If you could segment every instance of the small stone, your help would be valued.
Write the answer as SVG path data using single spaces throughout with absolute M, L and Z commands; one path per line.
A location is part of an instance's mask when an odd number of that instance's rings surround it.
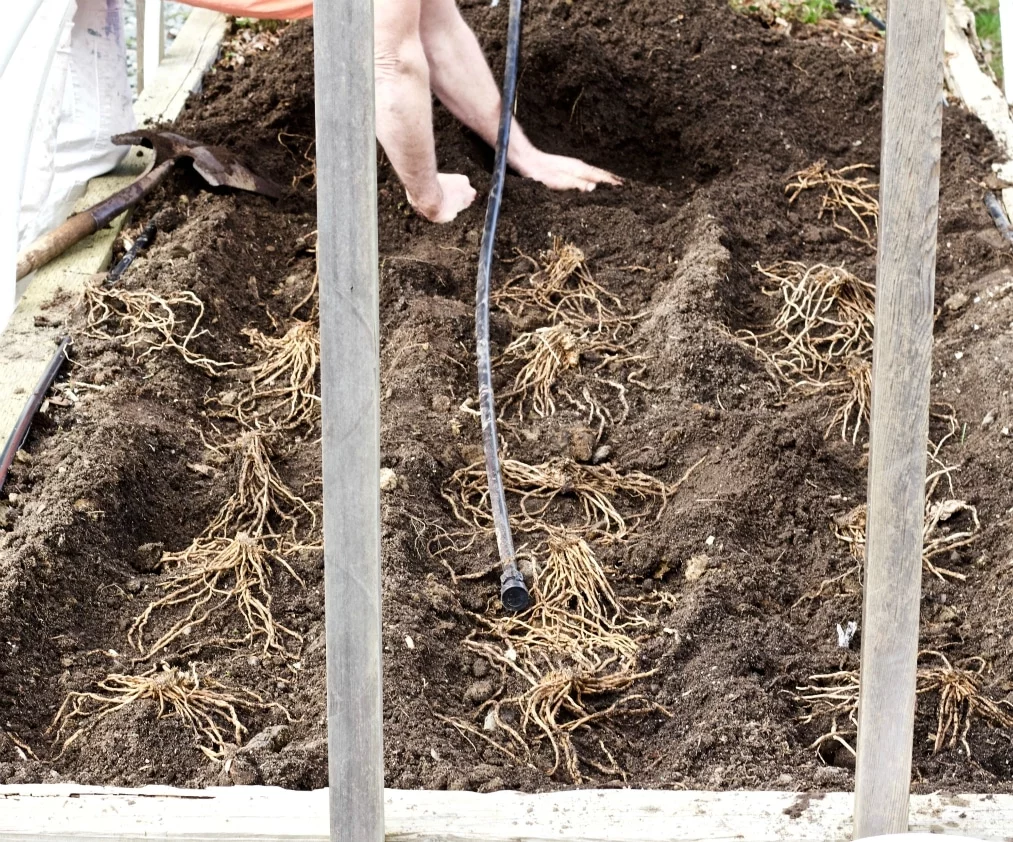
M 598 465 L 608 460 L 612 454 L 612 448 L 608 445 L 601 445 L 594 453 L 591 460 L 593 464 Z
M 476 679 L 483 679 L 489 672 L 489 664 L 484 658 L 477 658 L 472 666 L 472 673 Z
M 135 595 L 141 592 L 143 586 L 140 580 L 136 578 L 132 578 L 127 581 L 124 586 L 125 590 L 130 594 Z
M 450 410 L 451 406 L 451 401 L 449 397 L 445 395 L 436 395 L 432 397 L 431 406 L 434 411 L 441 412 L 446 412 Z
M 257 768 L 250 762 L 240 757 L 234 757 L 228 767 L 228 777 L 233 784 L 240 786 L 248 786 L 257 784 L 260 780 L 259 774 Z
M 291 741 L 291 730 L 288 725 L 280 724 L 265 729 L 254 736 L 240 749 L 240 753 L 250 753 L 267 752 L 276 753 L 282 750 Z
M 707 555 L 702 553 L 691 557 L 686 563 L 684 575 L 686 580 L 690 582 L 694 582 L 700 580 L 706 572 L 710 564 L 710 560 Z
M 130 566 L 136 571 L 140 573 L 151 573 L 157 571 L 161 565 L 161 560 L 165 546 L 160 542 L 143 544 L 138 547 L 134 555 L 130 560 Z
M 259 668 L 261 664 L 261 660 L 258 656 L 252 655 L 247 658 L 248 665 L 252 668 Z
M 585 427 L 582 427 L 571 430 L 570 435 L 570 445 L 571 457 L 578 462 L 589 462 L 592 458 L 597 438 L 593 431 Z
M 477 706 L 489 700 L 495 694 L 496 690 L 494 682 L 490 680 L 480 680 L 471 684 L 465 691 L 464 696 L 465 701 Z
M 985 429 L 991 426 L 995 421 L 995 415 L 993 411 L 989 411 L 982 420 L 981 424 L 981 428 Z
M 791 784 L 793 780 L 793 775 L 786 773 L 782 773 L 777 779 L 779 784 L 786 785 Z
M 382 492 L 389 493 L 395 490 L 398 484 L 398 478 L 395 472 L 389 468 L 382 468 L 380 471 L 380 488 Z
M 957 292 L 949 297 L 944 303 L 944 307 L 951 312 L 957 312 L 968 304 L 970 299 L 969 299 L 968 295 L 962 292 Z

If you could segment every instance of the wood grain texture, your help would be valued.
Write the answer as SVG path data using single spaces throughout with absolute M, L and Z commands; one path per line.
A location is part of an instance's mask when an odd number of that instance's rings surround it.
M 891 0 L 887 33 L 878 257 L 869 470 L 867 544 L 865 567 L 854 838 L 907 831 L 918 643 L 934 294 L 940 168 L 945 12 L 944 0 Z
M 38 381 L 65 330 L 64 326 L 79 296 L 84 281 L 107 267 L 113 246 L 124 220 L 123 215 L 110 226 L 82 242 L 29 278 L 17 307 L 0 339 L 0 441 L 7 440 L 28 396 Z M 189 93 L 199 87 L 205 72 L 215 60 L 227 20 L 223 15 L 199 10 L 192 13 L 169 50 L 156 78 L 135 104 L 137 121 L 172 119 L 179 114 Z M 114 173 L 92 180 L 76 209 L 81 210 L 99 202 L 133 181 L 151 164 L 151 152 L 134 148 Z
M 384 835 L 382 701 L 379 441 L 379 301 L 373 48 L 373 10 L 371 0 L 316 4 L 315 35 L 318 261 L 320 294 L 321 370 L 328 740 L 331 842 L 382 842 Z
M 385 842 L 718 842 L 845 842 L 850 837 L 852 797 L 849 793 L 812 794 L 753 792 L 586 791 L 529 795 L 505 792 L 482 795 L 477 793 L 387 790 Z M 83 842 L 131 842 L 144 839 L 165 842 L 325 842 L 328 838 L 328 792 L 297 792 L 265 787 L 241 787 L 201 790 L 88 788 L 69 785 L 0 786 L 0 837 L 7 842 L 49 842 L 74 839 Z M 1013 796 L 936 796 L 912 798 L 912 831 L 950 834 L 990 842 L 1008 842 L 1013 823 Z

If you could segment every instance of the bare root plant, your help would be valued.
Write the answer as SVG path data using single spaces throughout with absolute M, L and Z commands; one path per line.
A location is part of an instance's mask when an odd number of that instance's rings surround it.
M 587 266 L 585 255 L 579 248 L 556 238 L 551 249 L 541 255 L 537 262 L 521 254 L 537 268 L 533 273 L 510 280 L 493 294 L 493 302 L 517 318 L 529 308 L 536 308 L 548 313 L 553 323 L 563 322 L 582 329 L 596 324 L 600 330 L 621 311 L 621 301 L 595 281 Z
M 862 174 L 875 169 L 870 164 L 857 164 L 837 170 L 829 169 L 826 161 L 819 161 L 808 168 L 797 172 L 785 189 L 790 204 L 794 204 L 805 191 L 817 190 L 822 192 L 822 203 L 818 218 L 822 219 L 828 212 L 834 226 L 855 240 L 874 249 L 879 215 L 878 184 Z M 844 224 L 841 220 L 842 216 L 849 224 Z
M 264 651 L 287 652 L 283 639 L 301 641 L 301 635 L 277 622 L 272 613 L 271 579 L 274 568 L 281 567 L 301 585 L 302 581 L 285 557 L 305 547 L 296 540 L 296 529 L 308 517 L 311 530 L 317 522 L 314 510 L 283 483 L 272 464 L 267 435 L 262 429 L 244 432 L 233 446 L 238 452 L 236 489 L 201 535 L 182 551 L 163 555 L 162 564 L 169 570 L 160 585 L 165 595 L 149 604 L 134 621 L 127 638 L 148 659 L 208 621 L 214 613 L 234 603 L 249 630 L 244 643 L 262 638 Z M 149 646 L 145 643 L 146 631 L 155 614 L 172 609 L 187 611 Z M 286 529 L 288 535 L 279 534 L 278 528 Z
M 290 719 L 284 708 L 275 703 L 268 703 L 251 691 L 229 687 L 206 677 L 200 679 L 194 666 L 187 671 L 163 665 L 138 676 L 111 674 L 99 682 L 97 691 L 68 693 L 50 728 L 58 742 L 73 726 L 79 726 L 62 742 L 61 753 L 99 721 L 130 705 L 147 700 L 158 704 L 158 719 L 178 716 L 193 734 L 198 748 L 212 760 L 219 760 L 226 756 L 230 746 L 239 747 L 247 730 L 239 718 L 239 711 L 277 709 Z
M 177 352 L 186 363 L 214 376 L 234 363 L 213 360 L 192 350 L 191 342 L 208 332 L 199 328 L 204 316 L 204 303 L 191 290 L 179 290 L 163 298 L 151 290 L 130 290 L 119 287 L 107 287 L 100 279 L 86 286 L 84 296 L 87 312 L 88 334 L 94 338 L 123 341 L 130 348 L 145 347 L 137 359 L 142 359 L 156 352 L 168 349 Z M 182 328 L 177 312 L 180 307 L 192 308 L 196 314 L 189 329 Z
M 589 425 L 596 420 L 612 422 L 612 416 L 597 386 L 606 386 L 610 395 L 616 396 L 627 413 L 626 386 L 596 375 L 599 370 L 610 363 L 642 359 L 628 354 L 622 343 L 615 338 L 620 329 L 629 326 L 625 322 L 617 324 L 611 336 L 605 331 L 578 330 L 566 322 L 558 323 L 523 333 L 510 344 L 498 362 L 506 365 L 522 363 L 511 389 L 503 394 L 505 410 L 516 400 L 521 421 L 528 403 L 538 417 L 554 416 L 556 409 L 556 394 L 564 398 L 566 402 L 588 416 Z M 606 358 L 588 377 L 579 371 L 582 354 L 592 354 Z M 574 381 L 565 385 L 560 381 L 567 372 L 575 373 Z
M 533 554 L 533 605 L 527 612 L 502 618 L 491 623 L 489 628 L 498 638 L 511 640 L 515 646 L 530 654 L 537 650 L 547 653 L 564 653 L 575 662 L 587 668 L 595 666 L 602 653 L 634 661 L 639 647 L 629 633 L 646 622 L 638 618 L 625 618 L 626 613 L 593 550 L 579 535 L 563 530 L 545 527 L 548 537 L 543 549 Z
M 280 430 L 291 430 L 304 426 L 312 426 L 319 413 L 320 403 L 315 380 L 320 361 L 320 340 L 317 326 L 308 322 L 296 322 L 282 337 L 267 337 L 255 329 L 244 330 L 252 345 L 260 354 L 259 360 L 247 369 L 249 387 L 240 397 L 231 411 L 239 422 L 251 428 L 265 422 Z
M 630 525 L 611 500 L 618 493 L 645 502 L 660 501 L 662 511 L 668 498 L 688 476 L 672 487 L 640 471 L 621 473 L 607 465 L 590 466 L 560 459 L 533 466 L 513 459 L 505 459 L 502 464 L 503 479 L 506 490 L 520 497 L 520 516 L 515 520 L 518 530 L 529 532 L 544 529 L 542 517 L 559 499 L 568 498 L 575 502 L 582 518 L 580 527 L 585 533 L 607 540 L 622 539 L 629 533 Z M 442 493 L 459 520 L 480 530 L 491 528 L 492 518 L 488 505 L 488 485 L 484 463 L 476 463 L 454 473 Z M 646 516 L 645 511 L 631 517 L 636 520 Z
M 998 728 L 1013 731 L 1013 707 L 1006 701 L 996 702 L 983 693 L 986 662 L 980 657 L 971 658 L 954 665 L 942 652 L 924 651 L 919 654 L 919 661 L 930 660 L 934 665 L 919 667 L 917 674 L 917 692 L 919 696 L 937 695 L 936 732 L 932 735 L 934 755 L 944 748 L 953 749 L 959 744 L 969 759 L 972 755 L 967 738 L 975 718 Z M 841 671 L 834 673 L 811 676 L 808 684 L 798 687 L 794 699 L 805 711 L 799 722 L 806 724 L 821 721 L 829 722 L 829 730 L 818 738 L 809 748 L 818 750 L 829 741 L 838 742 L 854 755 L 853 741 L 857 733 L 857 711 L 859 695 L 859 674 L 855 671 Z M 847 724 L 845 730 L 839 730 L 838 723 L 843 719 Z
M 927 503 L 923 534 L 923 545 L 922 558 L 924 569 L 941 580 L 966 580 L 965 574 L 935 565 L 933 559 L 973 544 L 981 528 L 976 508 L 964 501 L 950 499 L 945 501 Z M 846 514 L 834 519 L 833 528 L 836 537 L 848 546 L 853 557 L 860 561 L 865 557 L 867 506 L 862 503 Z M 951 532 L 946 524 L 958 515 L 967 515 L 971 521 L 967 528 Z
M 734 337 L 759 357 L 788 394 L 796 390 L 804 395 L 830 394 L 836 411 L 826 431 L 826 436 L 840 424 L 842 438 L 856 442 L 861 428 L 868 425 L 871 396 L 871 364 L 875 306 L 873 285 L 858 278 L 843 268 L 787 262 L 765 268 L 757 265 L 757 270 L 776 285 L 764 294 L 781 299 L 781 306 L 770 329 L 761 333 L 739 330 Z
M 286 653 L 285 638 L 297 643 L 302 641 L 301 635 L 279 623 L 273 616 L 271 583 L 273 567 L 280 566 L 302 586 L 303 582 L 284 557 L 285 545 L 275 539 L 256 539 L 242 532 L 230 537 L 199 537 L 183 551 L 164 554 L 162 563 L 169 571 L 159 586 L 166 594 L 151 602 L 135 620 L 128 633 L 128 640 L 148 659 L 192 632 L 230 604 L 234 604 L 245 622 L 249 633 L 239 643 L 251 643 L 261 638 L 264 652 Z M 180 607 L 188 612 L 178 619 L 146 648 L 145 635 L 149 623 L 158 612 Z

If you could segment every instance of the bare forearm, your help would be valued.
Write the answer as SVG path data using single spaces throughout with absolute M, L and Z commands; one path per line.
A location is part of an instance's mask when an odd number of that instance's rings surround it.
M 453 115 L 474 131 L 489 145 L 495 146 L 500 122 L 501 96 L 475 35 L 460 15 L 453 0 L 424 0 L 420 31 L 429 64 L 432 90 Z M 512 123 L 509 160 L 516 168 L 534 149 L 516 121 Z

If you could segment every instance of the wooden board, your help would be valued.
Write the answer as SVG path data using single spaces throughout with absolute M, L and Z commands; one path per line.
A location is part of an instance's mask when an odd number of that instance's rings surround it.
M 855 838 L 905 832 L 907 828 L 915 710 L 926 470 L 926 442 L 928 435 L 941 151 L 945 10 L 944 0 L 891 0 L 887 32 L 875 317 L 875 338 L 872 371 L 867 533 L 864 578 L 855 811 Z
M 489 794 L 386 790 L 386 842 L 702 842 L 708 840 L 747 842 L 849 842 L 851 830 L 852 795 L 848 793 L 816 794 L 749 792 L 584 791 L 531 795 L 506 792 Z M 74 839 L 83 842 L 130 842 L 140 839 L 187 842 L 321 842 L 328 839 L 328 792 L 297 792 L 265 787 L 243 787 L 201 790 L 158 788 L 123 790 L 57 785 L 0 787 L 0 837 L 7 842 L 48 842 Z M 911 830 L 970 837 L 988 842 L 1013 842 L 1013 796 L 929 796 L 913 796 Z
M 7 440 L 28 396 L 38 381 L 64 332 L 63 326 L 77 302 L 84 280 L 108 266 L 113 245 L 124 220 L 121 216 L 113 225 L 81 243 L 63 256 L 37 272 L 30 280 L 14 314 L 0 337 L 0 443 Z M 189 17 L 169 50 L 156 78 L 137 101 L 134 110 L 139 123 L 173 119 L 180 113 L 188 95 L 200 87 L 205 73 L 217 57 L 218 49 L 227 27 L 225 15 L 197 9 Z M 85 208 L 105 198 L 140 175 L 150 163 L 150 153 L 133 149 L 114 173 L 92 180 L 78 207 Z

